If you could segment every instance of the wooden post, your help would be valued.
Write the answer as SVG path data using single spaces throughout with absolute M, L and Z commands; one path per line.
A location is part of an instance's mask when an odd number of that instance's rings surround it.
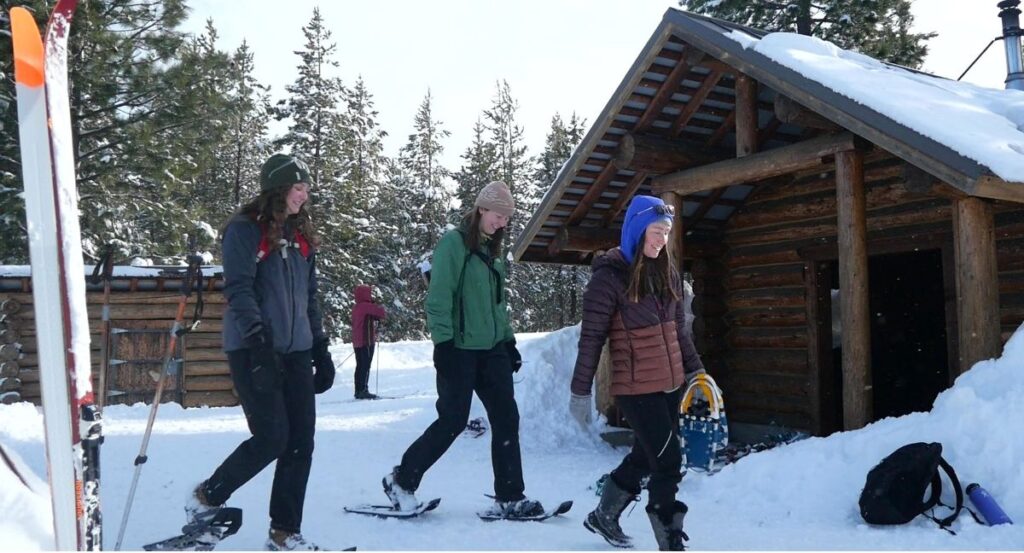
M 757 101 L 757 81 L 744 74 L 738 74 L 736 81 L 736 102 L 735 106 L 736 114 L 735 120 L 736 128 L 736 158 L 744 157 L 758 150 L 757 140 L 759 123 Z
M 673 192 L 668 192 L 661 195 L 661 199 L 668 205 L 674 206 L 675 212 L 671 234 L 667 245 L 670 249 L 669 252 L 676 263 L 680 272 L 682 272 L 684 247 L 684 229 L 682 213 L 683 201 L 681 196 Z
M 868 288 L 868 263 L 866 239 L 866 205 L 863 172 L 863 153 L 857 150 L 847 150 L 835 154 L 838 219 L 839 270 L 842 331 L 843 412 L 844 416 L 843 427 L 848 430 L 861 428 L 872 420 L 872 384 L 870 360 L 870 320 Z
M 959 358 L 956 369 L 961 374 L 969 369 L 975 362 L 998 356 L 1001 347 L 1000 330 L 998 281 L 993 213 L 991 205 L 983 199 L 971 197 L 954 201 L 954 239 L 956 275 Z

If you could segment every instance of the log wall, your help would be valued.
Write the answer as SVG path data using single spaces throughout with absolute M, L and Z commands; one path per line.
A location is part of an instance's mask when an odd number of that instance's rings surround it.
M 809 320 L 822 319 L 819 302 L 807 295 L 821 275 L 816 275 L 816 260 L 837 259 L 837 207 L 834 169 L 827 168 L 814 174 L 796 175 L 759 185 L 726 226 L 724 238 L 727 252 L 720 260 L 720 277 L 714 260 L 694 263 L 695 309 L 695 333 L 700 353 L 719 367 L 711 368 L 726 394 L 730 419 L 745 422 L 782 425 L 817 432 L 828 425 L 821 414 L 835 407 L 822 402 L 842 401 L 827 394 L 828 384 L 821 382 L 817 344 L 828 343 Z M 864 159 L 868 255 L 925 249 L 952 249 L 953 234 L 952 200 L 938 197 L 905 182 L 905 165 L 899 160 L 877 150 Z M 1003 343 L 1024 319 L 1024 205 L 994 203 L 1001 327 Z M 957 341 L 956 321 L 947 321 L 947 339 Z M 723 329 L 721 341 L 713 339 L 718 329 Z M 955 302 L 955 294 L 947 290 L 948 302 Z M 955 362 L 949 363 L 952 376 L 956 374 Z M 707 277 L 701 277 L 701 267 L 707 267 Z M 955 344 L 947 349 L 955 355 Z
M 170 281 L 165 291 L 163 283 L 141 287 L 135 282 L 121 282 L 110 294 L 111 327 L 139 331 L 150 331 L 151 348 L 121 347 L 122 352 L 136 351 L 147 359 L 128 359 L 137 362 L 119 366 L 118 371 L 134 371 L 140 374 L 122 374 L 115 382 L 113 370 L 108 370 L 107 387 L 111 389 L 127 382 L 140 387 L 128 396 L 132 401 L 151 401 L 157 383 L 145 373 L 149 369 L 160 368 L 167 336 L 172 326 L 179 298 L 176 281 Z M 182 341 L 183 360 L 183 389 L 181 394 L 172 386 L 165 390 L 165 398 L 177 401 L 180 395 L 184 407 L 237 405 L 226 357 L 221 348 L 222 317 L 227 303 L 221 291 L 222 279 L 207 277 L 204 281 L 203 299 L 205 304 L 202 321 L 195 331 L 185 335 Z M 40 396 L 35 322 L 30 277 L 4 277 L 4 285 L 0 295 L 0 399 L 4 402 L 27 401 L 40 404 Z M 98 390 L 98 377 L 101 365 L 101 338 L 103 294 L 90 284 L 87 299 L 91 336 L 91 360 L 94 390 Z M 186 324 L 192 319 L 196 298 L 193 293 L 186 309 Z M 124 402 L 124 398 L 108 395 L 106 405 Z M 111 340 L 121 339 L 113 334 Z M 151 288 L 143 292 L 138 288 Z

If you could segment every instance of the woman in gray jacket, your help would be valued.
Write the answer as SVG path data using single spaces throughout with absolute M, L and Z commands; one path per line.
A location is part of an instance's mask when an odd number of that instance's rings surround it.
M 581 424 L 589 425 L 592 415 L 591 388 L 604 343 L 609 337 L 612 366 L 610 392 L 634 433 L 634 447 L 606 481 L 598 507 L 584 521 L 585 528 L 602 536 L 614 547 L 632 547 L 631 538 L 623 533 L 618 521 L 623 510 L 641 491 L 641 480 L 649 477 L 647 510 L 660 550 L 682 550 L 687 537 L 682 528 L 687 506 L 675 498 L 681 478 L 681 445 L 678 431 L 680 398 L 687 380 L 704 370 L 685 322 L 681 278 L 666 247 L 675 212 L 657 197 L 638 195 L 631 201 L 625 217 L 620 246 L 595 259 L 591 279 L 583 296 L 583 314 L 577 359 L 571 386 L 570 411 Z
M 208 479 L 197 485 L 185 508 L 190 523 L 209 518 L 234 492 L 276 459 L 276 465 L 270 500 L 270 529 L 266 547 L 270 550 L 318 550 L 300 532 L 304 500 L 314 444 L 315 409 L 314 395 L 332 387 L 335 372 L 317 301 L 316 254 L 317 237 L 306 208 L 310 183 L 306 164 L 294 157 L 275 153 L 263 164 L 260 176 L 262 194 L 241 208 L 228 222 L 223 233 L 224 291 L 228 304 L 224 316 L 223 342 L 234 384 L 252 436 L 237 447 Z

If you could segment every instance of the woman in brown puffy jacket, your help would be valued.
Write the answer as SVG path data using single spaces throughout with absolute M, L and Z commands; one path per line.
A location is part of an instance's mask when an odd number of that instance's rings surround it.
M 639 195 L 632 199 L 626 214 L 620 245 L 594 260 L 591 279 L 584 294 L 581 332 L 571 389 L 570 412 L 585 427 L 592 420 L 591 388 L 603 346 L 609 337 L 612 364 L 610 392 L 634 433 L 634 447 L 607 479 L 598 507 L 585 518 L 585 528 L 602 536 L 614 547 L 632 547 L 632 539 L 623 533 L 618 521 L 623 510 L 641 491 L 641 481 L 649 476 L 647 511 L 660 550 L 682 550 L 687 537 L 682 528 L 687 506 L 675 498 L 682 472 L 681 445 L 678 430 L 680 400 L 687 381 L 704 370 L 684 320 L 683 293 L 680 276 L 667 246 L 675 210 L 656 197 Z

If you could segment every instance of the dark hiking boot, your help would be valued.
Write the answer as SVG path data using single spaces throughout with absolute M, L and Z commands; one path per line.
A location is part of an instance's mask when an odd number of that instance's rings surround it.
M 685 543 L 689 538 L 683 530 L 683 521 L 688 509 L 686 505 L 679 501 L 675 501 L 669 514 L 658 513 L 649 509 L 647 510 L 660 551 L 685 551 Z
M 370 391 L 363 389 L 365 390 L 360 390 L 355 392 L 354 397 L 359 400 L 371 400 L 378 399 L 378 396 L 369 392 Z
M 591 532 L 601 535 L 610 545 L 620 548 L 629 548 L 633 546 L 631 537 L 623 533 L 618 520 L 628 504 L 636 499 L 636 495 L 621 489 L 610 476 L 604 484 L 600 501 L 596 509 L 589 513 L 584 522 L 584 526 Z

